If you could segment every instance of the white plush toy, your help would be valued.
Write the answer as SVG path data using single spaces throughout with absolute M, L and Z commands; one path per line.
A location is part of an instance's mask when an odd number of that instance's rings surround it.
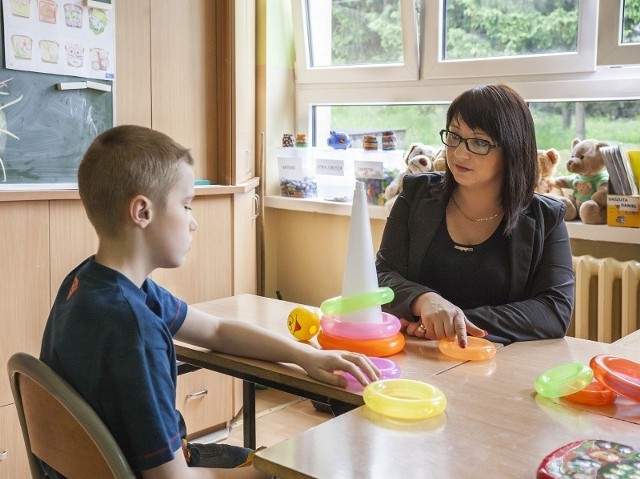
M 384 194 L 386 201 L 385 205 L 391 207 L 396 198 L 402 191 L 402 184 L 405 175 L 434 171 L 434 162 L 440 150 L 428 145 L 417 143 L 413 143 L 410 147 L 405 156 L 404 161 L 408 168 L 396 176 L 393 180 L 386 188 Z

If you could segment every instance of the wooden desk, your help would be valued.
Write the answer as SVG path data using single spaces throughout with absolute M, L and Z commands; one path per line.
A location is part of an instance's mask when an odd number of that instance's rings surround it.
M 203 350 L 186 344 L 176 343 L 177 360 L 200 367 L 243 379 L 243 412 L 244 442 L 247 447 L 255 448 L 255 393 L 254 384 L 257 383 L 307 398 L 324 402 L 335 400 L 356 406 L 363 406 L 362 392 L 363 388 L 357 384 L 350 384 L 346 389 L 335 387 L 312 379 L 300 368 L 294 365 L 255 360 Z M 201 310 L 220 317 L 232 319 L 257 325 L 288 338 L 294 340 L 287 328 L 286 322 L 290 311 L 299 304 L 248 294 L 244 294 L 191 305 Z M 403 377 L 419 380 L 427 380 L 432 376 L 464 363 L 441 354 L 437 349 L 436 341 L 425 341 L 409 337 L 403 351 L 389 358 L 398 364 L 403 372 Z M 318 345 L 314 338 L 310 343 L 310 347 Z
M 632 346 L 636 347 L 640 345 L 640 329 L 639 329 L 617 340 L 613 344 L 631 347 Z
M 567 337 L 560 339 L 514 343 L 502 349 L 497 357 L 496 367 L 491 376 L 490 387 L 500 388 L 504 394 L 513 399 L 525 395 L 532 390 L 535 379 L 546 370 L 564 363 L 577 362 L 588 364 L 595 354 L 607 354 L 622 357 L 640 363 L 640 349 L 628 347 L 624 345 L 600 343 L 588 340 Z M 640 424 L 640 404 L 620 396 L 612 406 L 598 407 L 577 404 L 562 398 L 552 400 L 569 407 Z M 469 374 L 482 365 L 469 363 L 450 373 L 454 376 L 463 376 L 481 388 L 480 381 L 471 378 Z
M 587 361 L 595 354 L 606 353 L 622 355 L 631 359 L 640 357 L 634 350 L 572 338 L 514 344 L 500 350 L 492 361 L 464 364 L 432 377 L 427 381 L 443 391 L 448 401 L 446 411 L 438 417 L 416 422 L 392 420 L 363 407 L 327 422 L 258 453 L 254 461 L 257 468 L 283 478 L 295 477 L 336 478 L 436 477 L 441 478 L 485 477 L 510 478 L 535 477 L 536 467 L 547 454 L 567 443 L 583 439 L 604 439 L 640 447 L 640 426 L 635 419 L 640 415 L 640 405 L 633 403 L 623 415 L 619 408 L 608 413 L 588 411 L 564 401 L 555 401 L 537 396 L 533 387 L 535 377 L 544 370 L 570 360 Z

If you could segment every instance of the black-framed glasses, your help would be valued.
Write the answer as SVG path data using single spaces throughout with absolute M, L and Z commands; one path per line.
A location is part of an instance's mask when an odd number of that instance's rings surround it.
M 485 155 L 489 154 L 490 150 L 501 145 L 498 144 L 493 144 L 486 140 L 477 138 L 464 138 L 457 134 L 443 128 L 440 132 L 441 142 L 448 147 L 458 147 L 463 141 L 467 149 L 469 152 L 479 155 Z

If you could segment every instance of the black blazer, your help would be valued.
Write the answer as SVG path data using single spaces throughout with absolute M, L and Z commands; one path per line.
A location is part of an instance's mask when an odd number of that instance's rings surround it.
M 574 301 L 575 282 L 569 238 L 564 220 L 564 205 L 556 199 L 536 194 L 532 202 L 521 212 L 517 225 L 509 237 L 510 285 L 507 304 L 496 306 L 485 306 L 463 311 L 472 323 L 489 332 L 488 340 L 507 344 L 516 341 L 564 337 L 571 318 Z M 447 201 L 436 194 L 442 186 L 443 176 L 437 172 L 405 176 L 402 194 L 396 199 L 387 220 L 376 262 L 379 285 L 391 287 L 395 294 L 394 301 L 383 306 L 383 310 L 411 321 L 417 320 L 410 312 L 411 303 L 420 295 L 433 290 L 418 282 L 422 260 L 445 214 Z

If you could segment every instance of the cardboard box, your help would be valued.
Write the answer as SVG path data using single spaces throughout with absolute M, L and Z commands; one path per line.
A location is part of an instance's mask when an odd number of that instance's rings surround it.
M 615 227 L 631 227 L 640 228 L 640 195 L 619 195 L 609 194 L 607 197 L 607 225 Z

